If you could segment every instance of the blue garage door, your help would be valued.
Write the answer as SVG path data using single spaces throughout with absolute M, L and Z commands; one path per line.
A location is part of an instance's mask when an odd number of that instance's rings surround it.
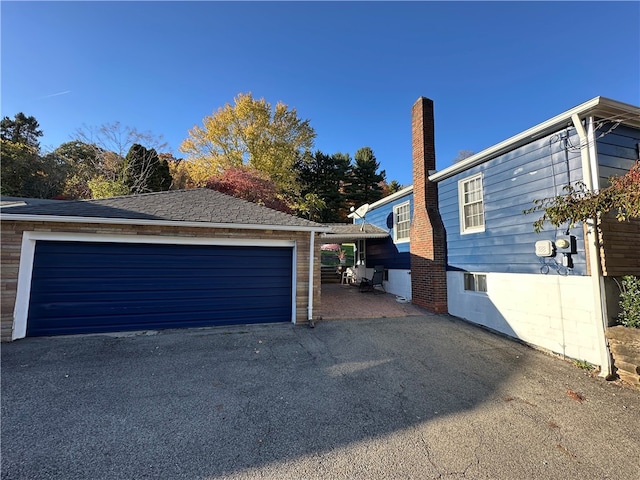
M 36 241 L 27 327 L 27 336 L 107 332 L 117 331 L 279 322 L 292 321 L 292 247 L 254 247 L 76 242 Z

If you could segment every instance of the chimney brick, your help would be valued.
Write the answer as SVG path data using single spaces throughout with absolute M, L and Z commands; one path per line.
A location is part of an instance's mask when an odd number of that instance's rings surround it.
M 433 101 L 422 96 L 414 104 L 412 110 L 413 191 L 414 203 L 414 212 L 412 221 L 410 242 L 412 285 L 412 302 L 436 313 L 447 313 L 446 262 L 446 235 L 439 211 L 437 185 L 428 180 L 429 170 L 435 170 L 435 157 L 434 114 Z

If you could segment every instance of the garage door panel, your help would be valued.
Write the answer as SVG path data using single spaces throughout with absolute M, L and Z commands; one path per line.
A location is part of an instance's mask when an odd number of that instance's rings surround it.
M 267 267 L 279 268 L 281 257 L 267 254 L 242 257 L 237 255 L 226 255 L 222 254 L 202 256 L 193 256 L 189 257 L 183 256 L 157 254 L 151 255 L 143 254 L 125 255 L 121 253 L 115 254 L 101 254 L 97 257 L 95 253 L 53 252 L 40 252 L 43 256 L 39 263 L 42 268 L 58 268 L 59 263 L 56 257 L 61 256 L 72 256 L 74 260 L 74 266 L 80 269 L 91 268 L 95 266 L 113 266 L 124 267 L 141 266 L 147 269 L 163 269 L 167 267 L 176 268 L 190 268 L 197 267 L 204 263 L 210 265 L 220 263 L 226 265 L 232 265 L 237 268 L 251 269 L 258 263 Z M 231 247 L 217 247 L 221 248 L 233 248 Z M 252 247 L 239 247 L 243 249 Z
M 72 255 L 77 259 L 77 263 L 103 263 L 106 259 L 118 261 L 118 259 L 140 259 L 142 264 L 172 262 L 178 265 L 185 262 L 198 263 L 196 262 L 220 259 L 224 262 L 233 257 L 233 261 L 251 266 L 257 258 L 274 258 L 274 254 L 257 250 L 250 251 L 251 247 L 244 247 L 222 246 L 215 250 L 206 251 L 202 248 L 211 248 L 211 246 L 195 245 L 180 245 L 181 252 L 173 253 L 167 250 L 167 244 L 145 244 L 133 243 L 129 244 L 100 242 L 85 242 L 85 245 L 99 246 L 97 249 L 85 249 L 78 251 L 77 242 L 48 242 L 52 244 L 56 243 L 60 245 L 43 245 L 39 241 L 39 250 L 44 256 L 43 265 L 51 264 L 52 260 L 50 254 L 57 255 Z M 100 251 L 100 256 L 95 256 L 96 251 Z M 144 249 L 139 248 L 144 244 Z M 65 247 L 62 243 L 68 243 Z
M 213 278 L 202 277 L 197 275 L 190 275 L 174 276 L 169 272 L 156 275 L 152 280 L 147 277 L 117 277 L 83 278 L 79 274 L 69 279 L 65 274 L 57 273 L 55 278 L 46 278 L 33 285 L 32 292 L 65 292 L 71 290 L 79 292 L 94 292 L 107 291 L 121 292 L 134 291 L 143 292 L 147 290 L 155 291 L 160 290 L 169 292 L 198 289 L 216 290 L 260 289 L 266 287 L 289 287 L 292 279 L 265 274 L 261 275 L 252 274 L 245 276 L 239 276 L 219 275 Z
M 27 335 L 44 335 L 108 331 L 224 325 L 238 323 L 260 323 L 292 321 L 292 249 L 287 247 L 242 247 L 190 245 L 132 244 L 38 241 L 36 245 L 27 327 Z
M 83 322 L 81 325 L 66 316 L 48 319 L 39 327 L 37 335 L 49 335 L 95 333 L 123 331 L 177 328 L 190 328 L 243 324 L 272 323 L 289 321 L 290 312 L 283 316 L 280 312 L 269 309 L 256 311 L 254 315 L 241 314 L 236 311 L 214 316 L 209 312 L 202 312 L 194 314 L 187 319 L 181 318 L 171 314 L 161 314 L 157 316 L 157 322 L 155 326 L 145 321 L 139 321 L 139 315 L 119 316 L 115 323 L 113 316 L 92 317 L 89 322 Z
M 102 315 L 163 314 L 187 315 L 191 312 L 219 312 L 237 310 L 238 300 L 242 301 L 243 308 L 241 312 L 253 309 L 257 311 L 269 304 L 268 299 L 263 295 L 235 294 L 224 297 L 201 297 L 169 298 L 157 299 L 148 295 L 146 299 L 129 296 L 127 301 L 123 301 L 116 303 L 106 299 L 100 300 L 88 294 L 81 298 L 74 298 L 74 301 L 64 301 L 64 299 L 49 296 L 49 301 L 43 299 L 33 306 L 33 315 L 42 318 L 59 318 L 63 312 L 66 317 L 82 317 L 86 315 L 87 311 L 98 312 Z M 290 305 L 283 309 L 288 315 L 290 312 Z M 289 293 L 281 290 L 281 294 Z
M 209 301 L 222 298 L 240 298 L 259 299 L 265 296 L 260 290 L 244 289 L 245 291 L 228 286 L 214 296 L 210 289 L 203 288 L 178 291 L 171 289 L 164 291 L 162 300 L 173 300 L 178 301 L 181 308 L 185 308 L 189 302 Z M 102 302 L 106 304 L 112 301 L 112 291 L 75 291 L 71 293 L 60 291 L 45 290 L 37 294 L 38 298 L 37 306 L 47 304 L 64 304 L 79 303 Z M 123 301 L 143 301 L 148 300 L 157 301 L 157 291 L 142 291 L 124 290 L 117 293 Z M 291 292 L 289 285 L 283 285 L 276 288 L 272 286 L 269 290 L 268 295 L 287 295 Z
M 167 328 L 166 323 L 187 326 L 207 326 L 211 324 L 218 324 L 222 320 L 228 320 L 234 323 L 247 323 L 251 321 L 260 321 L 260 323 L 279 322 L 285 322 L 290 320 L 290 311 L 282 308 L 265 308 L 259 305 L 249 306 L 241 311 L 233 306 L 221 306 L 214 311 L 201 305 L 199 309 L 195 305 L 185 312 L 177 312 L 158 310 L 154 312 L 143 311 L 135 308 L 120 311 L 120 309 L 104 310 L 101 316 L 97 314 L 89 317 L 78 311 L 76 315 L 71 315 L 66 312 L 61 316 L 57 316 L 52 312 L 39 318 L 39 328 L 55 329 L 76 327 L 80 330 L 93 326 L 111 326 L 128 327 L 133 327 L 143 325 L 145 329 L 152 328 Z M 153 324 L 146 319 L 147 315 L 152 315 L 157 323 Z M 115 331 L 110 328 L 104 331 Z
M 213 256 L 200 256 L 191 258 L 167 257 L 160 255 L 139 255 L 135 256 L 111 255 L 102 255 L 96 259 L 95 255 L 86 255 L 67 253 L 74 256 L 73 268 L 82 271 L 99 267 L 112 267 L 113 269 L 142 267 L 146 270 L 188 270 L 200 267 L 203 263 L 212 264 L 221 263 L 225 265 L 232 265 L 233 269 L 252 271 L 257 263 L 266 268 L 278 268 L 281 264 L 281 258 L 268 256 L 252 256 L 248 258 L 236 257 L 229 257 L 221 255 Z M 59 267 L 58 261 L 50 256 L 44 258 L 39 267 L 55 269 Z

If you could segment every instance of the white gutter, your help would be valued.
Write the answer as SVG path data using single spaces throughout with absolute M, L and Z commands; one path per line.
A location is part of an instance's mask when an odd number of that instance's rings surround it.
M 53 222 L 74 223 L 106 224 L 125 225 L 143 225 L 166 226 L 191 227 L 214 228 L 228 228 L 254 230 L 269 230 L 284 231 L 327 232 L 331 231 L 330 227 L 318 226 L 295 226 L 283 225 L 227 223 L 162 220 L 130 219 L 124 218 L 88 217 L 61 216 L 57 215 L 10 214 L 4 212 L 0 216 L 0 220 L 23 221 Z
M 315 233 L 313 230 L 310 234 L 309 268 L 308 291 L 308 308 L 307 319 L 313 326 L 313 304 L 314 276 L 314 259 L 315 237 Z
M 373 209 L 386 204 L 404 196 L 412 192 L 413 190 L 413 185 L 410 185 L 373 203 L 369 205 L 369 212 Z M 347 215 L 348 218 L 353 218 L 355 223 L 356 216 L 353 212 Z
M 572 115 L 598 114 L 603 117 L 618 116 L 624 116 L 626 122 L 640 127 L 640 108 L 603 97 L 596 97 L 550 119 L 524 131 L 510 138 L 429 176 L 428 179 L 433 182 L 438 182 L 470 168 L 478 165 L 527 143 L 534 139 L 544 136 L 572 124 Z
M 597 218 L 591 218 L 586 221 L 587 229 L 585 243 L 590 250 L 588 254 L 592 283 L 594 307 L 594 314 L 601 316 L 595 320 L 596 333 L 600 355 L 601 370 L 599 376 L 609 378 L 612 374 L 611 354 L 606 339 L 607 314 L 604 289 L 604 280 L 601 274 L 600 255 L 600 247 L 597 232 Z M 587 119 L 589 131 L 586 131 L 578 114 L 574 113 L 571 118 L 580 140 L 580 149 L 582 164 L 583 180 L 588 191 L 594 191 L 594 174 L 598 170 L 596 151 L 590 152 L 591 148 L 595 149 L 595 138 L 593 125 L 594 120 L 592 116 Z

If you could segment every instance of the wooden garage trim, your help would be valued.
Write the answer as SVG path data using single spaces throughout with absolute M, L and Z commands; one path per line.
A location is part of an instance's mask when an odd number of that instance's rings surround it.
M 86 217 L 51 215 L 19 214 L 13 214 L 9 211 L 4 211 L 3 219 L 9 220 L 31 222 L 77 223 L 90 224 L 139 225 L 191 227 L 204 228 L 230 228 L 246 230 L 266 230 L 298 232 L 326 233 L 331 231 L 330 227 L 323 225 L 313 226 L 291 225 L 280 225 L 253 223 L 249 224 L 239 223 L 197 222 L 192 221 L 170 220 L 158 220 L 100 217 Z
M 252 239 L 238 238 L 204 238 L 144 235 L 115 235 L 89 234 L 58 232 L 47 232 L 25 231 L 23 234 L 14 313 L 12 340 L 26 337 L 30 291 L 35 253 L 35 245 L 38 240 L 57 241 L 130 243 L 142 243 L 188 245 L 240 246 L 259 247 L 292 247 L 292 277 L 291 320 L 295 325 L 296 319 L 296 301 L 297 255 L 297 243 L 293 240 Z

